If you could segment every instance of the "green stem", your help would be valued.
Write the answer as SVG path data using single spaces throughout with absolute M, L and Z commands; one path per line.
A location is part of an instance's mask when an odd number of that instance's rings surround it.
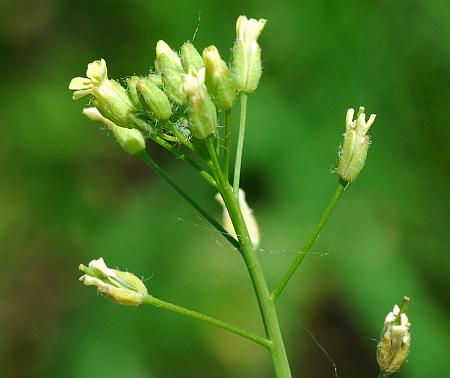
M 228 182 L 229 171 L 229 167 L 231 148 L 231 109 L 225 111 L 225 123 L 224 144 L 223 165 L 222 165 L 225 178 Z
M 248 95 L 244 92 L 241 92 L 240 97 L 241 103 L 240 116 L 239 131 L 237 148 L 236 153 L 235 167 L 234 171 L 233 186 L 233 191 L 237 199 L 239 195 L 239 189 L 241 166 L 243 149 L 245 133 L 247 106 Z
M 146 304 L 151 305 L 155 307 L 160 308 L 180 314 L 181 314 L 194 319 L 200 320 L 226 330 L 243 337 L 260 345 L 268 349 L 270 348 L 271 342 L 267 339 L 249 332 L 236 326 L 227 323 L 210 316 L 164 301 L 149 295 L 143 298 L 143 303 Z
M 191 158 L 187 155 L 180 151 L 162 138 L 158 136 L 152 136 L 151 138 L 154 142 L 158 144 L 173 154 L 177 157 L 185 161 L 198 171 L 201 177 L 205 179 L 210 185 L 217 189 L 217 184 L 214 178 L 196 162 Z
M 221 195 L 226 205 L 240 244 L 240 249 L 250 276 L 258 302 L 267 337 L 272 343 L 270 350 L 275 371 L 278 378 L 291 378 L 291 373 L 279 324 L 275 303 L 270 300 L 270 293 L 261 266 L 252 245 L 248 231 L 240 209 L 238 199 L 235 197 L 231 187 L 222 173 L 212 140 L 208 137 L 206 144 L 213 165 Z
M 381 368 L 377 377 L 378 378 L 385 378 L 391 375 L 392 373 L 387 372 L 382 369 Z
M 150 158 L 146 151 L 142 151 L 138 156 L 157 174 L 164 180 L 179 194 L 202 216 L 220 233 L 231 243 L 234 247 L 239 249 L 239 243 L 223 228 L 221 224 L 217 221 L 205 210 L 176 184 L 164 171 L 154 160 Z
M 195 149 L 193 145 L 185 136 L 180 133 L 175 125 L 169 121 L 166 121 L 164 124 L 174 135 L 179 141 L 179 142 L 183 144 L 192 151 L 195 151 Z
M 283 290 L 286 286 L 298 267 L 301 263 L 310 250 L 312 246 L 318 237 L 320 232 L 326 223 L 328 219 L 333 211 L 337 202 L 344 191 L 348 183 L 340 180 L 336 190 L 322 216 L 319 222 L 310 236 L 306 243 L 298 254 L 293 262 L 285 274 L 271 294 L 272 301 L 275 302 Z

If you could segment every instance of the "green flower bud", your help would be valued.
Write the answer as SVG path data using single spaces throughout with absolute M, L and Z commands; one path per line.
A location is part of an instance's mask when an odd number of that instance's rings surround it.
M 181 61 L 185 72 L 189 72 L 189 69 L 191 66 L 198 70 L 204 66 L 202 58 L 198 51 L 192 43 L 187 42 L 182 45 L 181 50 Z
M 86 72 L 87 78 L 76 77 L 69 83 L 69 89 L 74 90 L 73 99 L 75 100 L 88 95 L 93 95 L 95 105 L 102 115 L 121 127 L 130 127 L 128 119 L 129 114 L 134 110 L 133 105 L 127 92 L 119 83 L 114 80 L 109 80 L 107 76 L 107 69 L 105 60 L 101 59 L 90 63 Z
M 410 326 L 411 325 L 405 312 L 407 303 L 409 302 L 409 297 L 404 297 L 402 308 L 400 308 L 395 304 L 393 311 L 386 316 L 382 333 L 377 348 L 377 360 L 379 365 L 382 370 L 388 373 L 393 373 L 398 371 L 408 356 L 411 343 L 411 338 L 409 330 Z
M 147 78 L 149 80 L 159 88 L 162 88 L 163 86 L 162 78 L 160 74 L 152 73 L 148 75 Z
M 236 98 L 236 90 L 232 76 L 225 62 L 221 58 L 217 49 L 215 46 L 210 46 L 203 50 L 203 58 L 206 69 L 206 83 L 208 90 L 212 97 L 217 107 L 222 110 L 226 110 L 231 109 Z
M 156 58 L 155 65 L 158 71 L 162 71 L 166 68 L 169 67 L 181 70 L 182 72 L 183 68 L 179 55 L 173 50 L 170 47 L 165 41 L 161 40 L 157 42 L 156 49 Z M 161 57 L 164 56 L 168 59 L 161 63 Z
M 92 120 L 102 122 L 113 138 L 128 154 L 134 155 L 145 150 L 145 140 L 142 134 L 139 130 L 133 129 L 124 128 L 116 125 L 110 120 L 106 118 L 99 112 L 97 108 L 93 107 L 89 108 L 85 108 L 82 113 Z
M 147 79 L 141 79 L 137 84 L 137 90 L 141 106 L 144 110 L 152 119 L 157 120 L 166 120 L 170 118 L 171 114 L 171 105 L 165 93 L 154 84 L 151 80 Z
M 217 115 L 215 106 L 205 86 L 205 69 L 204 67 L 197 71 L 191 66 L 189 73 L 182 76 L 182 88 L 188 97 L 189 103 L 189 119 L 192 132 L 195 137 L 199 139 L 203 139 L 214 133 L 217 127 Z
M 102 257 L 97 260 L 93 260 L 90 262 L 88 267 L 82 264 L 78 267 L 84 274 L 80 279 L 86 286 L 96 286 L 98 292 L 115 302 L 123 305 L 132 306 L 137 306 L 142 303 L 144 297 L 148 295 L 148 291 L 142 280 L 130 273 L 108 268 Z
M 233 51 L 233 70 L 236 86 L 238 90 L 249 93 L 255 91 L 259 83 L 262 71 L 261 56 L 261 49 L 257 40 L 265 25 L 268 20 L 262 19 L 258 20 L 254 19 L 249 19 L 245 16 L 240 16 L 237 21 L 236 26 L 236 32 L 237 36 Z
M 128 90 L 131 100 L 133 104 L 136 109 L 140 109 L 141 107 L 137 90 L 137 83 L 139 82 L 140 78 L 137 76 L 131 76 L 126 80 Z
M 160 75 L 161 73 L 164 90 L 169 98 L 178 105 L 184 104 L 186 100 L 186 94 L 181 89 L 181 76 L 183 73 L 183 67 L 180 58 L 177 53 L 172 50 L 164 41 L 158 41 L 156 49 L 156 58 L 155 65 Z
M 355 180 L 364 166 L 370 142 L 370 138 L 367 134 L 369 129 L 375 121 L 376 115 L 372 113 L 366 123 L 365 109 L 361 106 L 358 112 L 356 121 L 353 121 L 354 109 L 348 109 L 346 116 L 346 131 L 344 135 L 344 142 L 339 155 L 339 161 L 337 171 L 341 178 L 346 182 L 350 182 Z

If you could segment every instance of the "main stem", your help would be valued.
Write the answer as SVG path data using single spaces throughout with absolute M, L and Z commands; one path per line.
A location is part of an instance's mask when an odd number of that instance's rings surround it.
M 318 237 L 321 231 L 334 209 L 337 202 L 344 191 L 348 183 L 341 180 L 340 179 L 335 192 L 332 197 L 319 222 L 316 226 L 314 230 L 305 244 L 301 250 L 297 255 L 290 267 L 272 293 L 271 298 L 275 302 L 289 281 L 304 258 L 308 253 L 314 243 Z
M 267 337 L 272 343 L 270 350 L 277 378 L 290 378 L 292 377 L 286 352 L 280 328 L 275 304 L 270 297 L 270 292 L 265 279 L 262 269 L 252 245 L 247 228 L 240 209 L 238 199 L 235 197 L 230 185 L 225 179 L 220 166 L 214 147 L 212 140 L 208 138 L 206 143 L 217 179 L 219 189 L 227 208 L 239 241 L 241 252 L 251 279 L 258 302 L 264 325 Z
M 162 308 L 170 311 L 184 315 L 191 318 L 203 321 L 236 334 L 261 345 L 262 346 L 269 349 L 271 344 L 271 342 L 267 339 L 249 332 L 236 326 L 232 325 L 210 316 L 187 308 L 176 305 L 172 303 L 161 300 L 149 295 L 143 298 L 143 303 L 151 305 L 158 308 Z
M 248 94 L 242 91 L 240 94 L 241 105 L 240 112 L 240 118 L 238 140 L 235 164 L 233 183 L 233 191 L 236 198 L 239 198 L 239 193 L 238 195 L 239 190 L 240 176 L 242 157 L 244 141 L 246 121 L 247 105 Z
M 392 374 L 390 373 L 385 371 L 381 369 L 380 369 L 379 373 L 377 377 L 378 378 L 385 378 L 390 376 Z

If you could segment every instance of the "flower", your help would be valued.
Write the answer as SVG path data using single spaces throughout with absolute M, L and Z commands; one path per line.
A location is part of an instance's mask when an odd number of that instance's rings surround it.
M 131 273 L 108 268 L 103 258 L 99 258 L 99 259 L 91 261 L 87 267 L 82 264 L 79 267 L 80 271 L 85 273 L 80 279 L 86 286 L 96 286 L 99 293 L 105 296 L 113 301 L 123 305 L 136 306 L 142 303 L 144 297 L 148 295 L 148 291 L 142 280 Z
M 107 69 L 105 59 L 100 59 L 89 64 L 86 72 L 87 78 L 76 77 L 70 81 L 69 90 L 74 90 L 73 99 L 76 100 L 88 95 L 92 95 L 94 99 L 92 103 L 95 105 L 102 115 L 121 127 L 131 128 L 129 117 L 134 108 L 126 89 L 114 80 L 109 80 L 107 76 Z
M 177 53 L 171 49 L 169 45 L 161 40 L 157 42 L 156 51 L 155 67 L 160 75 L 161 73 L 164 90 L 167 95 L 172 101 L 178 105 L 183 105 L 186 101 L 186 95 L 181 88 L 181 76 L 184 72 L 181 60 Z
M 208 90 L 212 97 L 217 107 L 222 110 L 230 110 L 236 98 L 236 90 L 232 76 L 225 62 L 221 58 L 216 46 L 209 46 L 203 50 L 203 59 L 206 69 L 206 83 Z
M 166 63 L 162 65 L 165 66 L 169 63 L 173 66 L 182 70 L 183 68 L 181 60 L 178 54 L 173 50 L 170 47 L 164 40 L 158 40 L 156 47 L 156 65 L 158 69 L 162 71 L 165 67 L 160 67 L 161 63 L 161 59 L 163 55 L 168 59 Z
M 260 238 L 259 227 L 253 214 L 253 210 L 247 205 L 245 193 L 242 189 L 239 189 L 239 203 L 240 209 L 246 225 L 252 244 L 254 248 L 258 248 L 260 243 Z M 220 193 L 217 193 L 215 198 L 223 208 L 223 226 L 226 231 L 237 240 L 237 236 L 230 216 Z
M 377 347 L 377 360 L 380 368 L 386 372 L 391 373 L 398 371 L 404 362 L 409 352 L 411 341 L 409 329 L 411 325 L 405 312 L 398 307 L 400 306 L 394 305 L 393 311 L 389 312 L 385 319 L 384 326 L 380 340 Z M 403 308 L 409 302 L 409 298 L 405 296 Z
M 192 65 L 197 70 L 204 66 L 204 63 L 202 57 L 198 51 L 192 43 L 187 42 L 182 45 L 181 50 L 181 61 L 184 69 L 187 73 Z
M 205 85 L 205 67 L 203 67 L 198 70 L 191 66 L 188 74 L 183 74 L 181 78 L 181 85 L 183 92 L 187 95 L 189 102 L 189 114 L 190 126 L 195 137 L 199 139 L 204 139 L 213 133 L 217 127 L 217 115 L 215 106 L 209 94 Z
M 259 83 L 262 71 L 261 58 L 261 49 L 257 40 L 268 20 L 262 19 L 258 20 L 254 19 L 249 19 L 245 16 L 239 16 L 236 23 L 236 41 L 233 50 L 233 70 L 237 89 L 249 93 L 255 91 Z
M 111 134 L 114 140 L 127 152 L 132 155 L 137 154 L 145 150 L 145 140 L 141 132 L 135 129 L 131 129 L 120 127 L 115 124 L 110 120 L 106 118 L 100 113 L 98 109 L 93 107 L 83 109 L 83 114 L 85 114 L 89 119 L 103 123 L 103 124 Z
M 359 109 L 356 120 L 353 121 L 354 111 L 353 107 L 347 110 L 346 119 L 346 131 L 344 135 L 344 142 L 339 155 L 339 161 L 337 171 L 340 176 L 344 181 L 349 182 L 354 181 L 364 166 L 370 142 L 370 137 L 366 134 L 374 122 L 376 117 L 376 114 L 371 114 L 366 123 L 365 108 L 361 106 Z
M 102 60 L 97 60 L 89 64 L 86 73 L 87 78 L 81 77 L 77 77 L 73 78 L 69 84 L 69 89 L 75 91 L 73 94 L 73 99 L 76 100 L 85 96 L 92 94 L 92 89 L 96 86 L 100 85 L 104 80 L 108 80 L 107 73 L 107 68 L 105 60 L 101 59 Z

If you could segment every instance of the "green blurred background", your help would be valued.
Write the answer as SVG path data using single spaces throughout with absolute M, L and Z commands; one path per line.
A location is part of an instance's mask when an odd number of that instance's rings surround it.
M 109 1 L 7 0 L 0 3 L 0 64 L 2 75 L 0 90 L 0 377 L 273 377 L 270 359 L 264 350 L 231 334 L 185 318 L 149 307 L 125 308 L 106 301 L 78 282 L 77 264 L 102 256 L 110 264 L 143 275 L 155 296 L 209 313 L 261 332 L 256 302 L 240 257 L 164 183 L 147 170 L 139 160 L 127 156 L 81 114 L 82 104 L 73 102 L 67 87 L 71 77 L 83 75 L 89 61 L 105 57 L 111 78 L 146 73 L 153 64 L 155 43 L 162 38 L 176 48 L 194 35 L 198 49 L 215 43 L 227 58 L 234 39 L 234 23 L 239 14 L 269 19 L 260 41 L 263 49 L 264 73 L 258 92 L 250 97 L 242 184 L 262 230 L 261 260 L 273 286 L 319 218 L 336 185 L 337 175 L 332 174 L 342 133 L 346 108 L 362 105 L 378 115 L 368 161 L 358 180 L 348 189 L 313 250 L 280 300 L 279 312 L 295 377 L 335 377 L 333 361 L 340 377 L 376 377 L 377 370 L 374 353 L 384 316 L 406 294 L 412 298 L 410 309 L 413 342 L 408 362 L 398 377 L 448 377 L 449 320 L 449 172 L 450 5 L 438 0 L 323 1 L 247 2 L 235 1 Z M 214 195 L 191 170 L 152 145 L 149 151 L 184 187 L 220 217 Z

